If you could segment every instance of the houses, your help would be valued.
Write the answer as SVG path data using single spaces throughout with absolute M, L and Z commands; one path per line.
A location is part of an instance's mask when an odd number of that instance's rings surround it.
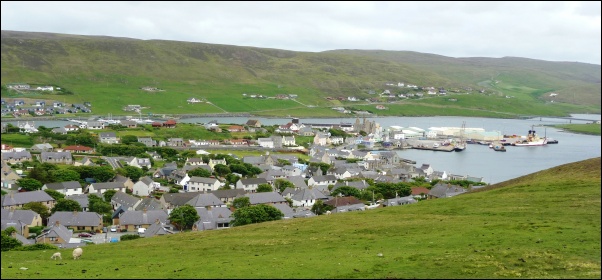
M 42 190 L 51 189 L 63 194 L 63 195 L 68 196 L 83 194 L 83 188 L 79 182 L 77 181 L 65 181 L 67 182 L 47 183 L 42 186 Z
M 142 210 L 140 211 L 127 211 L 122 214 L 119 218 L 119 226 L 122 231 L 133 232 L 137 232 L 138 228 L 149 228 L 150 226 L 158 221 L 163 224 L 167 222 L 168 216 L 167 212 L 163 210 Z
M 268 184 L 268 181 L 264 178 L 244 178 L 237 181 L 236 185 L 236 189 L 242 189 L 246 191 L 247 192 L 256 192 L 257 189 L 259 185 L 264 184 Z
M 133 186 L 133 194 L 139 196 L 147 196 L 151 194 L 151 192 L 159 188 L 160 187 L 160 183 L 155 182 L 148 176 L 144 176 L 139 179 Z

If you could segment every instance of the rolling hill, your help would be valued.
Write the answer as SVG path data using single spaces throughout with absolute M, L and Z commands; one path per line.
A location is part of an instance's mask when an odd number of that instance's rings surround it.
M 412 52 L 383 51 L 339 50 L 314 53 L 250 47 L 171 41 L 13 31 L 1 30 L 1 77 L 3 98 L 57 99 L 69 103 L 92 102 L 94 114 L 123 113 L 118 108 L 131 104 L 142 104 L 146 113 L 202 114 L 223 113 L 247 113 L 269 116 L 303 115 L 308 116 L 341 116 L 330 107 L 345 106 L 374 111 L 375 104 L 392 104 L 387 111 L 378 112 L 379 115 L 403 115 L 408 113 L 419 115 L 444 115 L 449 113 L 441 107 L 442 101 L 454 99 L 460 102 L 444 102 L 444 107 L 449 106 L 469 115 L 508 117 L 520 115 L 563 115 L 582 112 L 595 113 L 600 112 L 600 65 L 569 62 L 553 62 L 521 58 L 456 58 Z M 426 87 L 445 88 L 450 95 L 423 99 L 394 99 L 378 98 L 380 93 L 387 89 L 396 94 L 423 92 L 386 85 L 400 82 Z M 52 94 L 36 92 L 17 92 L 7 89 L 6 84 L 27 83 L 34 85 L 53 85 L 63 88 L 65 94 Z M 361 99 L 376 98 L 374 102 L 354 102 L 335 100 L 353 95 Z M 297 99 L 274 100 L 278 94 L 295 94 Z M 191 105 L 185 101 L 192 96 L 209 102 Z M 250 95 L 262 95 L 270 98 L 262 100 L 251 100 Z M 159 92 L 142 91 L 143 87 L 160 88 Z M 532 105 L 527 109 L 518 105 L 526 102 Z M 498 108 L 488 105 L 501 103 L 505 105 Z M 553 99 L 548 96 L 552 92 L 559 93 Z
M 86 246 L 81 260 L 74 261 L 67 258 L 59 262 L 49 259 L 53 251 L 2 251 L 2 279 L 15 278 L 153 278 L 352 278 L 396 279 L 401 278 L 444 279 L 467 278 L 483 279 L 516 278 L 553 278 L 600 279 L 601 263 L 601 210 L 600 157 L 555 167 L 450 198 L 426 200 L 415 204 L 363 211 L 277 221 L 218 230 L 184 233 L 113 243 Z M 67 257 L 71 250 L 58 249 Z

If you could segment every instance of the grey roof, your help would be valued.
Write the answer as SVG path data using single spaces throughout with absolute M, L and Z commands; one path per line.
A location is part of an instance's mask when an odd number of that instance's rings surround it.
M 411 196 L 407 196 L 405 197 L 399 197 L 390 199 L 386 199 L 383 204 L 385 206 L 395 206 L 400 205 L 413 204 L 418 202 Z
M 216 190 L 209 193 L 211 193 L 215 195 L 217 197 L 221 199 L 222 198 L 234 198 L 245 194 L 245 191 L 242 189 L 224 189 L 220 190 Z
M 102 225 L 102 215 L 94 212 L 61 211 L 57 211 L 49 217 L 48 224 L 53 224 L 57 221 L 59 221 L 61 225 L 70 226 L 88 226 L 97 227 Z
M 358 203 L 356 204 L 342 205 L 335 208 L 332 212 L 335 213 L 343 212 L 358 211 L 364 211 L 365 209 L 365 204 L 361 203 Z
M 49 189 L 60 191 L 63 190 L 76 190 L 82 188 L 81 184 L 77 181 L 65 181 L 67 182 L 49 183 L 45 184 L 45 186 Z
M 320 199 L 324 200 L 328 198 L 327 197 L 317 189 L 313 189 L 306 188 L 308 189 L 300 189 L 290 198 L 295 201 L 314 200 L 318 200 Z
M 314 176 L 312 177 L 315 182 L 335 181 L 338 179 L 333 175 L 321 175 L 323 176 L 317 175 L 319 176 Z
M 219 198 L 212 193 L 199 193 L 198 195 L 189 200 L 186 204 L 188 204 L 194 207 L 220 206 L 225 205 Z
M 204 230 L 217 229 L 217 223 L 230 223 L 232 219 L 232 211 L 225 207 L 216 207 L 211 209 L 203 208 L 196 208 L 198 215 L 199 213 L 200 219 L 195 223 L 199 231 Z
M 172 206 L 180 206 L 184 205 L 189 201 L 195 196 L 199 194 L 194 192 L 189 192 L 187 193 L 164 193 L 162 197 L 165 202 L 170 204 Z
M 191 182 L 205 184 L 214 184 L 217 182 L 219 182 L 220 181 L 214 178 L 209 178 L 196 176 L 192 176 L 188 182 L 191 183 Z
M 283 196 L 275 192 L 263 192 L 259 193 L 249 193 L 244 195 L 248 197 L 249 197 L 251 205 L 262 204 L 277 203 L 286 202 L 286 201 Z
M 273 204 L 275 205 L 271 205 L 276 208 L 282 212 L 284 214 L 283 219 L 287 219 L 291 218 L 295 215 L 295 211 L 287 204 Z
M 145 211 L 127 211 L 122 214 L 119 220 L 119 225 L 137 225 L 150 224 L 156 222 L 157 218 L 161 223 L 165 223 L 168 218 L 167 212 L 163 210 L 149 210 Z
M 75 194 L 77 195 L 73 195 L 66 197 L 66 199 L 73 200 L 79 203 L 82 208 L 87 208 L 89 204 L 88 194 Z
M 116 138 L 116 133 L 114 132 L 103 132 L 99 133 L 99 135 L 101 138 Z
M 332 190 L 333 191 L 340 187 L 347 186 L 355 188 L 359 190 L 361 190 L 365 189 L 369 187 L 369 184 L 364 180 L 360 180 L 362 181 L 351 181 L 337 182 L 334 186 Z
M 295 187 L 298 188 L 307 188 L 308 186 L 306 182 L 305 183 L 305 178 L 301 176 L 290 176 L 285 179 L 286 180 L 287 180 L 294 184 Z
M 108 189 L 125 188 L 123 182 L 106 182 L 102 183 L 94 183 L 92 184 L 95 190 L 104 189 Z
M 37 237 L 36 236 L 36 240 L 38 240 L 38 238 L 45 237 L 53 237 L 60 238 L 66 241 L 67 244 L 70 239 L 71 239 L 72 235 L 72 231 L 68 229 L 68 228 L 61 224 L 52 223 L 52 225 L 48 230 Z
M 152 210 L 163 210 L 164 208 L 162 204 L 156 198 L 150 197 L 146 197 L 142 199 L 142 201 L 133 209 L 136 210 L 145 210 L 143 209 Z
M 268 184 L 268 181 L 264 178 L 248 178 L 246 179 L 240 179 L 241 184 L 246 185 L 253 185 L 258 184 L 256 185 L 263 184 Z
M 119 191 L 115 193 L 111 199 L 111 202 L 115 202 L 127 208 L 126 209 L 132 208 L 132 209 L 139 203 L 141 199 L 128 194 L 120 191 Z
M 2 160 L 19 159 L 25 158 L 31 160 L 32 158 L 31 153 L 28 151 L 20 151 L 18 152 L 5 152 L 1 153 L 1 156 Z
M 153 179 L 148 176 L 145 176 L 141 178 L 138 180 L 148 186 L 151 186 L 154 181 Z
M 40 150 L 46 150 L 53 149 L 53 146 L 51 144 L 47 143 L 43 143 L 39 144 L 34 144 L 31 148 L 31 149 Z
M 131 180 L 130 178 L 119 174 L 117 174 L 113 179 L 112 181 L 114 182 L 123 183 L 128 182 L 126 181 Z
M 72 160 L 72 157 L 71 152 L 47 152 L 43 151 L 40 155 L 41 160 L 45 161 L 51 159 L 61 159 Z
M 150 237 L 157 235 L 160 235 L 173 234 L 173 232 L 165 228 L 163 223 L 160 221 L 156 221 L 153 223 L 145 230 L 144 235 L 145 238 Z
M 24 192 L 20 192 L 12 193 L 2 196 L 2 207 L 5 207 L 25 204 L 31 202 L 39 202 L 56 201 L 44 191 L 38 190 L 39 191 Z
M 35 217 L 40 215 L 39 214 L 31 210 L 20 210 L 16 209 L 11 211 L 12 210 L 6 209 L 1 209 L 1 220 L 17 220 L 23 222 L 28 225 L 32 224 Z
M 439 183 L 434 186 L 433 186 L 429 192 L 429 195 L 432 196 L 439 198 L 455 196 L 466 192 L 466 189 L 465 189 L 460 186 L 453 185 L 447 184 Z

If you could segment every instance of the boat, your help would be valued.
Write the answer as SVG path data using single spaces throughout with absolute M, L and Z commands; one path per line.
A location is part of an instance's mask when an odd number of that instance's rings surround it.
M 454 144 L 454 151 L 457 152 L 461 152 L 465 150 L 466 149 L 466 145 L 467 143 L 464 138 L 465 124 L 465 122 L 463 122 L 462 127 L 460 133 L 460 140 L 459 142 Z
M 506 152 L 506 149 L 502 143 L 493 143 L 488 146 L 494 150 L 494 151 L 505 152 Z
M 558 140 L 551 138 L 547 138 L 547 144 L 558 144 Z
M 547 144 L 547 139 L 546 137 L 540 138 L 536 133 L 532 125 L 532 129 L 528 131 L 528 135 L 524 138 L 522 137 L 511 145 L 513 146 L 542 146 Z

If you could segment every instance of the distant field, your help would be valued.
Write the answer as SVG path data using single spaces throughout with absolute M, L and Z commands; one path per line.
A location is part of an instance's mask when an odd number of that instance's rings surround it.
M 565 129 L 565 130 L 577 133 L 589 134 L 596 135 L 601 135 L 601 125 L 599 124 L 562 124 L 560 125 L 554 125 L 554 127 Z

